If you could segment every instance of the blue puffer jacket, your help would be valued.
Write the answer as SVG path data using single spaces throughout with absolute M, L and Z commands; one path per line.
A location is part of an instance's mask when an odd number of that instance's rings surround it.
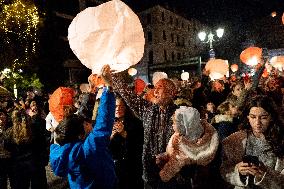
M 110 189 L 114 188 L 116 181 L 114 166 L 114 164 L 109 151 L 108 148 L 114 120 L 115 102 L 114 94 L 105 90 L 101 97 L 96 123 L 93 130 L 84 141 L 78 141 L 61 146 L 57 144 L 52 144 L 50 148 L 50 158 L 51 166 L 55 174 L 63 177 L 68 175 L 69 184 L 72 189 Z

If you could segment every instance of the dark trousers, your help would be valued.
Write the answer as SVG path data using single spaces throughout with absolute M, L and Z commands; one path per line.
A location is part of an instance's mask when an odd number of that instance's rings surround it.
M 46 189 L 47 187 L 47 181 L 45 167 L 44 165 L 38 165 L 38 163 L 32 162 L 34 161 L 25 160 L 21 162 L 14 162 L 11 177 L 11 188 L 14 189 L 29 189 L 31 185 L 31 189 Z
M 7 181 L 9 177 L 10 179 L 11 169 L 11 160 L 7 158 L 8 159 L 4 158 L 6 159 L 0 159 L 0 170 L 1 168 L 0 175 L 0 189 L 7 189 Z

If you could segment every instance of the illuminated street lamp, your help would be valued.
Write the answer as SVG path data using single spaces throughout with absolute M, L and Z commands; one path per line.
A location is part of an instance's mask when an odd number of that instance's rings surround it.
M 217 40 L 213 38 L 215 37 L 213 36 L 217 35 L 218 39 L 219 39 L 223 36 L 224 32 L 224 29 L 220 28 L 216 30 L 216 34 L 215 34 L 214 34 L 210 31 L 208 35 L 207 33 L 203 31 L 199 33 L 198 34 L 199 39 L 203 42 L 205 43 L 209 43 L 210 51 L 209 49 L 209 54 L 210 58 L 215 58 L 215 53 L 213 47 L 213 42 Z M 206 42 L 206 38 L 207 36 L 207 40 Z

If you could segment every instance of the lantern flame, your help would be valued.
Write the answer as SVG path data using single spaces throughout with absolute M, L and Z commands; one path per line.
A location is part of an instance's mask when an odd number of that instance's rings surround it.
M 247 64 L 251 66 L 253 66 L 257 65 L 259 61 L 257 57 L 255 56 L 251 57 L 253 58 L 248 59 Z

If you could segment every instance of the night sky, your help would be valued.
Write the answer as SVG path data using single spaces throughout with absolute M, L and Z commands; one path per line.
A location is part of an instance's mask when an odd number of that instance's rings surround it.
M 156 5 L 160 5 L 171 11 L 188 19 L 195 18 L 208 26 L 213 30 L 218 28 L 215 27 L 222 27 L 226 30 L 221 40 L 214 43 L 214 47 L 217 57 L 221 57 L 224 59 L 232 60 L 234 58 L 238 60 L 238 56 L 243 48 L 241 43 L 246 40 L 246 33 L 249 26 L 253 25 L 253 20 L 259 19 L 265 17 L 270 17 L 271 12 L 276 11 L 279 15 L 283 13 L 284 9 L 284 0 L 121 0 L 124 2 L 137 13 L 152 7 Z M 60 33 L 67 34 L 67 29 L 60 31 L 61 25 L 57 24 L 55 28 L 49 28 L 49 24 L 46 24 L 44 30 L 43 41 L 46 42 L 42 56 L 38 60 L 42 62 L 41 65 L 46 64 L 42 70 L 45 80 L 53 82 L 46 83 L 49 85 L 53 85 L 62 81 L 67 78 L 60 78 L 65 75 L 61 64 L 65 59 L 70 51 L 66 50 L 68 43 L 61 44 L 62 39 L 52 42 L 53 38 Z M 78 12 L 78 0 L 37 0 L 42 6 L 44 10 L 47 6 L 52 10 L 61 9 L 68 10 L 72 15 L 76 15 Z M 208 54 L 206 50 L 200 55 L 205 61 L 208 57 Z M 46 76 L 47 71 L 56 77 Z M 54 20 L 50 19 L 50 26 L 55 24 Z M 203 46 L 207 44 L 199 44 Z
M 136 11 L 141 11 L 151 7 L 157 4 L 167 6 L 171 9 L 175 9 L 179 13 L 189 18 L 196 18 L 201 21 L 207 24 L 213 24 L 224 21 L 241 22 L 247 22 L 252 19 L 259 18 L 270 15 L 270 13 L 274 11 L 283 12 L 284 8 L 284 0 L 142 0 L 125 0 L 124 2 Z

